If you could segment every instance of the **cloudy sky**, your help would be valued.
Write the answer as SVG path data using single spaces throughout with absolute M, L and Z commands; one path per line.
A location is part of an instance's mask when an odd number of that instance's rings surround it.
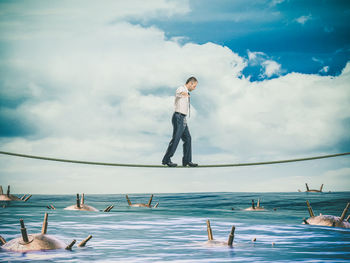
M 175 89 L 190 76 L 197 76 L 199 83 L 191 98 L 192 114 L 188 121 L 193 141 L 193 161 L 202 164 L 237 163 L 297 158 L 350 151 L 350 5 L 348 1 L 323 0 L 319 2 L 302 0 L 170 1 L 163 0 L 141 1 L 16 1 L 0 1 L 0 150 L 5 151 L 69 159 L 124 163 L 160 164 L 172 132 L 171 119 Z M 343 157 L 307 162 L 255 167 L 196 169 L 158 169 L 103 167 L 40 161 L 0 155 L 0 181 L 3 186 L 10 184 L 15 192 L 48 193 L 124 193 L 224 191 L 294 191 L 304 188 L 305 181 L 314 189 L 325 183 L 325 191 L 350 190 L 350 158 Z M 181 163 L 182 146 L 181 142 L 173 162 Z

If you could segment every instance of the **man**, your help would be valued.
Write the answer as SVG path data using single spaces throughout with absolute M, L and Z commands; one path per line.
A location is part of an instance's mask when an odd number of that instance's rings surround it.
M 176 168 L 177 164 L 171 162 L 171 158 L 174 154 L 181 138 L 184 142 L 183 147 L 183 157 L 182 162 L 183 166 L 195 167 L 199 165 L 192 162 L 191 137 L 187 124 L 186 117 L 188 115 L 190 108 L 190 96 L 189 92 L 193 91 L 196 87 L 198 82 L 195 77 L 190 77 L 186 82 L 186 84 L 180 87 L 176 90 L 175 103 L 174 102 L 175 111 L 172 117 L 173 133 L 172 138 L 170 142 L 164 157 L 161 164 Z

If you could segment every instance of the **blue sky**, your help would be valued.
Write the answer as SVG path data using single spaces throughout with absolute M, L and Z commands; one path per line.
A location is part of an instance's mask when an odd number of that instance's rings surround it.
M 164 30 L 167 37 L 185 36 L 186 40 L 201 44 L 211 42 L 228 47 L 244 57 L 248 57 L 247 52 L 252 51 L 264 52 L 267 56 L 282 65 L 281 75 L 291 72 L 298 72 L 311 74 L 336 75 L 340 74 L 345 65 L 350 58 L 350 26 L 348 22 L 350 15 L 350 5 L 348 1 L 334 1 L 330 0 L 316 1 L 246 1 L 242 0 L 230 1 L 199 1 L 189 1 L 191 12 L 171 18 L 165 18 L 145 20 L 140 19 L 132 21 L 146 26 L 154 25 Z M 267 76 L 259 77 L 261 67 L 251 65 L 242 72 L 247 76 L 251 75 L 253 80 L 258 80 Z
M 350 67 L 349 58 L 350 46 L 349 27 L 350 5 L 345 1 L 306 1 L 186 1 L 105 1 L 103 5 L 93 1 L 60 1 L 55 3 L 39 0 L 35 1 L 0 1 L 0 150 L 61 158 L 110 162 L 160 164 L 171 135 L 171 119 L 175 89 L 193 74 L 199 79 L 198 88 L 192 94 L 192 116 L 188 121 L 192 136 L 194 161 L 203 164 L 267 161 L 350 151 Z M 350 190 L 350 163 L 347 157 L 296 164 L 248 168 L 200 169 L 137 169 L 76 166 L 0 156 L 0 180 L 3 185 L 12 184 L 15 191 L 38 193 L 105 193 L 231 191 L 295 191 L 303 187 L 305 182 L 318 186 L 325 183 L 325 190 Z M 182 143 L 172 161 L 181 163 Z

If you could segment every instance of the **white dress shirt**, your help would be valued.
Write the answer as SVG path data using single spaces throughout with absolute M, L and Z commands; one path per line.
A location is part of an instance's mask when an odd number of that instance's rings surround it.
M 175 109 L 175 112 L 178 112 L 187 115 L 189 111 L 189 99 L 188 97 L 181 94 L 183 92 L 189 93 L 188 92 L 188 90 L 186 86 L 184 85 L 185 86 L 180 86 L 176 91 L 175 101 L 174 105 Z

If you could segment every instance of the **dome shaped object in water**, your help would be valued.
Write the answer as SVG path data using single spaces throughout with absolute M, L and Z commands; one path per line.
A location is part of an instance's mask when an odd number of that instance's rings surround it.
M 129 206 L 134 207 L 143 207 L 152 208 L 151 203 L 152 203 L 153 195 L 154 194 L 152 194 L 149 200 L 148 204 L 140 203 L 138 203 L 132 204 L 127 194 L 126 197 L 127 201 L 129 205 Z M 158 202 L 153 208 L 157 208 L 159 204 Z
M 303 220 L 303 224 L 315 225 L 326 226 L 336 227 L 345 228 L 350 228 L 350 224 L 349 222 L 350 216 L 348 216 L 346 220 L 345 217 L 347 213 L 350 206 L 350 203 L 348 203 L 340 217 L 331 215 L 324 215 L 320 214 L 319 216 L 315 216 L 311 206 L 310 207 L 309 201 L 306 201 L 308 209 L 310 216 L 311 217 L 306 220 L 306 219 Z
M 33 234 L 27 234 L 27 231 L 25 227 L 23 219 L 20 219 L 21 231 L 22 236 L 11 240 L 8 242 L 4 241 L 6 240 L 0 236 L 0 241 L 2 245 L 1 248 L 6 250 L 18 252 L 27 252 L 32 251 L 47 250 L 64 249 L 71 250 L 73 246 L 76 242 L 74 239 L 68 246 L 64 243 L 55 237 L 47 234 L 48 219 L 48 215 L 46 212 L 45 215 L 41 233 Z M 81 242 L 78 246 L 81 247 L 85 246 L 88 241 L 92 238 L 91 234 L 90 236 Z

